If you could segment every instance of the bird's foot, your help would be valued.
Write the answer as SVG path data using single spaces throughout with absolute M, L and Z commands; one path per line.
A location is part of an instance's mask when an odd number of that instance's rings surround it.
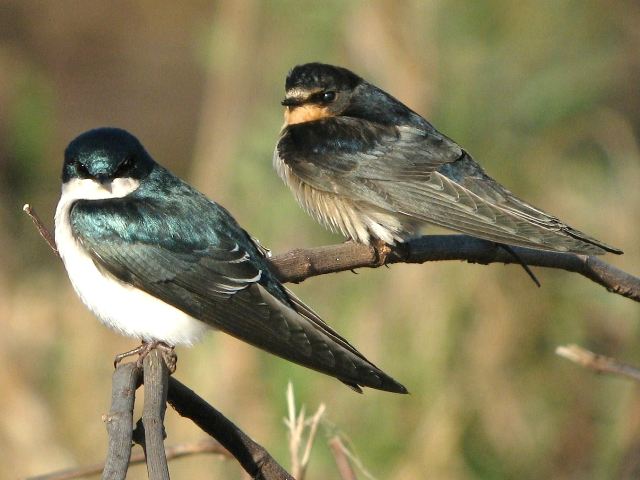
M 137 354 L 140 354 L 146 346 L 147 344 L 143 342 L 141 345 L 131 350 L 118 354 L 114 357 L 114 363 L 113 361 L 114 368 L 117 368 L 120 363 L 126 358 Z
M 169 375 L 171 375 L 176 371 L 178 358 L 175 352 L 175 347 L 167 344 L 163 342 L 159 342 L 156 348 L 158 348 L 169 371 Z
M 376 255 L 376 266 L 382 266 L 386 265 L 387 260 L 389 256 L 392 252 L 392 246 L 391 246 L 382 240 L 378 239 L 372 239 L 371 243 Z
M 409 258 L 409 246 L 403 242 L 397 242 L 395 245 L 387 243 L 379 239 L 373 239 L 371 243 L 376 255 L 376 266 L 386 266 L 390 263 L 402 262 Z
M 131 356 L 138 355 L 138 359 L 136 361 L 136 366 L 142 369 L 144 360 L 149 353 L 154 349 L 158 349 L 160 352 L 171 375 L 175 372 L 177 364 L 177 356 L 175 352 L 175 347 L 161 341 L 144 342 L 143 340 L 142 344 L 135 348 L 126 352 L 116 355 L 114 359 L 114 369 L 126 358 Z

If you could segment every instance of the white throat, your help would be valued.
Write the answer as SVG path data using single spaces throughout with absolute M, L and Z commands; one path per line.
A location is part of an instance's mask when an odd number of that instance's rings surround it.
M 140 181 L 132 178 L 116 178 L 112 181 L 101 183 L 93 179 L 83 179 L 75 178 L 68 181 L 62 185 L 62 193 L 60 202 L 72 202 L 78 200 L 94 200 L 116 198 L 121 198 L 135 191 L 139 187 Z

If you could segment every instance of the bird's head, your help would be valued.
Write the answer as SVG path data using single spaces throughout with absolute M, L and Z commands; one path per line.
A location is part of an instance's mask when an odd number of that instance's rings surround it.
M 282 103 L 285 108 L 285 126 L 318 120 L 329 117 L 341 116 L 357 118 L 386 125 L 401 125 L 405 124 L 423 126 L 428 125 L 425 120 L 392 96 L 345 68 L 319 63 L 310 63 L 294 67 L 289 73 L 286 79 L 286 95 Z
M 140 183 L 151 171 L 155 164 L 137 138 L 124 130 L 115 128 L 99 128 L 82 133 L 70 143 L 66 149 L 62 174 L 63 188 L 78 190 L 78 198 L 91 199 L 123 197 L 136 189 Z
M 285 85 L 286 93 L 285 99 L 281 102 L 285 109 L 285 123 L 289 125 L 317 120 L 327 117 L 341 115 L 350 105 L 354 91 L 363 81 L 360 77 L 345 68 L 319 63 L 310 63 L 294 67 L 288 74 Z

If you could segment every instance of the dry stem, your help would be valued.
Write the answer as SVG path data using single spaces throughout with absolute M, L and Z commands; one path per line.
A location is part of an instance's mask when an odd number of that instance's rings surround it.
M 572 344 L 570 345 L 557 347 L 556 354 L 582 366 L 593 370 L 599 373 L 607 373 L 625 376 L 631 378 L 636 381 L 640 382 L 640 369 L 631 365 L 621 362 L 616 359 L 592 352 L 577 345 Z

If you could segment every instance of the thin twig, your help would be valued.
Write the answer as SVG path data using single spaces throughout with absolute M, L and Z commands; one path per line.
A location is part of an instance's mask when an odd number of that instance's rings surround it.
M 155 348 L 144 358 L 144 372 L 145 398 L 142 418 L 144 427 L 144 441 L 148 475 L 150 480 L 169 480 L 169 474 L 167 460 L 165 455 L 164 442 L 165 435 L 164 428 L 164 419 L 166 408 L 169 372 L 168 368 L 159 349 Z
M 215 437 L 237 460 L 249 475 L 256 480 L 296 480 L 283 469 L 263 447 L 258 444 L 217 410 L 206 402 L 191 390 L 173 377 L 169 377 L 168 402 L 180 415 L 189 418 L 208 434 Z
M 640 369 L 631 365 L 621 362 L 616 359 L 595 353 L 585 349 L 577 345 L 570 345 L 557 347 L 556 354 L 582 366 L 593 370 L 599 373 L 606 373 L 625 376 L 634 380 L 640 382 Z
M 217 454 L 229 458 L 233 458 L 231 455 L 219 442 L 212 438 L 207 438 L 199 441 L 179 444 L 166 447 L 165 452 L 167 460 L 171 460 L 194 455 L 208 453 Z M 99 463 L 91 465 L 62 470 L 43 475 L 26 478 L 26 480 L 71 480 L 100 474 L 104 469 L 105 463 Z M 137 465 L 145 462 L 145 454 L 139 451 L 132 453 L 129 461 L 129 465 Z
M 112 400 L 110 413 L 103 417 L 109 437 L 108 450 L 102 477 L 106 480 L 120 480 L 125 479 L 131 454 L 132 437 L 133 410 L 135 398 L 135 392 L 141 381 L 141 370 L 133 363 L 126 363 L 118 366 L 112 376 Z
M 270 259 L 272 266 L 280 281 L 298 283 L 315 276 L 367 267 L 376 268 L 381 265 L 377 251 L 374 247 L 352 242 L 309 249 L 295 249 L 283 254 L 275 255 Z M 422 263 L 434 261 L 459 260 L 486 265 L 492 263 L 514 264 L 520 262 L 495 243 L 463 235 L 430 235 L 416 238 L 395 247 L 386 256 L 386 264 L 399 263 Z M 594 256 L 587 256 L 568 253 L 551 252 L 519 247 L 510 247 L 525 265 L 560 269 L 577 273 L 601 285 L 609 291 L 626 297 L 640 302 L 640 278 L 627 273 Z
M 57 248 L 53 236 L 48 229 L 41 220 L 38 215 L 32 207 L 28 203 L 23 206 L 23 211 L 30 217 L 37 229 L 39 233 L 49 246 L 56 255 L 58 255 Z

